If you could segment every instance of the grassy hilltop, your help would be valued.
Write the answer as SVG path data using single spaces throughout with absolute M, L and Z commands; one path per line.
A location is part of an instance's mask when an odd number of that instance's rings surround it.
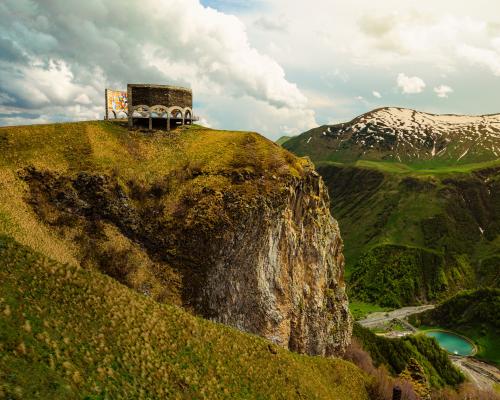
M 308 165 L 258 134 L 211 130 L 193 126 L 169 133 L 146 133 L 127 130 L 125 126 L 110 122 L 77 123 L 0 128 L 0 231 L 59 262 L 77 264 L 96 268 L 139 290 L 145 286 L 155 299 L 181 304 L 183 295 L 182 264 L 195 262 L 204 255 L 195 253 L 211 237 L 214 227 L 226 225 L 229 211 L 243 212 L 250 210 L 258 196 L 270 199 L 279 195 L 284 188 L 283 182 L 301 176 Z M 179 238 L 189 230 L 193 231 L 192 243 L 179 243 Z
M 282 181 L 299 178 L 310 165 L 257 134 L 211 130 L 193 126 L 170 133 L 128 131 L 125 126 L 110 122 L 78 123 L 0 128 L 0 398 L 102 399 L 113 398 L 257 398 L 366 399 L 371 380 L 353 364 L 342 360 L 298 355 L 272 345 L 264 339 L 195 317 L 176 305 L 186 304 L 187 271 L 199 255 L 177 250 L 190 247 L 170 247 L 181 229 L 198 232 L 199 244 L 207 240 L 204 234 L 226 221 L 225 209 L 251 209 L 257 195 L 270 200 L 283 191 Z M 168 228 L 160 231 L 159 221 Z

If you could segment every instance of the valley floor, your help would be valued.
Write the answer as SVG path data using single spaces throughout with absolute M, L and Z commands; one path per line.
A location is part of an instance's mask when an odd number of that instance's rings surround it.
M 401 337 L 415 332 L 418 330 L 410 325 L 405 319 L 413 315 L 435 308 L 435 305 L 429 304 L 429 305 L 410 307 L 405 307 L 388 312 L 375 312 L 368 315 L 365 319 L 358 321 L 362 326 L 372 329 L 388 329 L 390 330 L 380 335 L 390 338 Z M 453 364 L 463 372 L 471 382 L 475 384 L 480 390 L 494 390 L 495 386 L 500 385 L 500 370 L 496 366 L 477 359 L 473 357 L 462 357 L 450 355 Z M 397 330 L 390 327 L 390 325 L 394 320 L 401 321 L 404 325 L 404 330 Z

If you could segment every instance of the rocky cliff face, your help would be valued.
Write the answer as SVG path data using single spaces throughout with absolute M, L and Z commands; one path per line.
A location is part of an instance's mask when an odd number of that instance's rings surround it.
M 340 355 L 349 344 L 352 328 L 343 278 L 343 246 L 337 223 L 330 214 L 328 194 L 320 176 L 308 165 L 299 175 L 223 171 L 208 173 L 194 169 L 185 171 L 180 179 L 179 172 L 147 185 L 132 181 L 124 182 L 117 176 L 86 172 L 63 174 L 29 168 L 21 174 L 29 188 L 28 200 L 41 220 L 77 246 L 81 265 L 98 268 L 137 290 L 158 300 L 177 303 L 207 318 L 266 337 L 277 344 L 298 352 L 319 355 Z M 224 190 L 213 184 L 214 179 L 224 183 Z
M 197 301 L 208 316 L 217 321 L 234 326 L 240 329 L 262 335 L 280 345 L 295 351 L 311 354 L 330 355 L 342 353 L 349 343 L 352 327 L 348 310 L 343 277 L 344 260 L 342 252 L 343 246 L 337 223 L 330 214 L 328 196 L 321 178 L 312 170 L 304 178 L 290 181 L 282 193 L 271 202 L 262 201 L 258 206 L 238 220 L 234 228 L 225 232 L 219 246 L 213 246 L 209 252 L 219 255 L 207 273 L 206 284 L 200 292 Z

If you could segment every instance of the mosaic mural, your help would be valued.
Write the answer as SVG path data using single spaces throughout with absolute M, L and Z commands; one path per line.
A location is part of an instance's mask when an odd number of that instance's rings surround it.
M 116 119 L 122 112 L 124 115 L 128 115 L 128 110 L 127 91 L 121 91 L 106 89 L 106 118 L 110 118 L 112 114 Z

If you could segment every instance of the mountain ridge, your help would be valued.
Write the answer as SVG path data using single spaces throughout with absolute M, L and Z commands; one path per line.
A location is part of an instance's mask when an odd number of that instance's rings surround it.
M 461 290 L 481 286 L 498 286 L 493 270 L 500 265 L 500 158 L 493 152 L 484 152 L 482 147 L 474 147 L 464 156 L 464 143 L 471 144 L 466 134 L 477 125 L 470 124 L 470 118 L 477 122 L 489 117 L 500 122 L 500 114 L 475 117 L 433 115 L 440 120 L 450 118 L 469 121 L 462 130 L 450 129 L 441 134 L 449 139 L 448 148 L 455 151 L 445 159 L 432 159 L 433 148 L 436 158 L 442 149 L 435 147 L 436 141 L 418 141 L 424 156 L 400 158 L 402 162 L 386 157 L 391 151 L 403 148 L 394 141 L 364 154 L 356 140 L 369 132 L 351 128 L 388 113 L 389 126 L 377 123 L 378 129 L 396 131 L 401 127 L 392 116 L 417 112 L 409 109 L 381 108 L 365 114 L 348 123 L 335 125 L 335 129 L 319 127 L 289 140 L 282 146 L 298 155 L 307 156 L 314 162 L 329 188 L 332 212 L 338 219 L 345 243 L 348 287 L 352 298 L 385 306 L 396 307 L 441 300 Z M 488 137 L 487 143 L 495 152 L 500 143 L 500 123 Z M 420 138 L 406 127 L 407 135 L 414 139 Z M 418 113 L 427 117 L 432 114 Z M 343 126 L 346 132 L 339 133 Z
M 491 114 L 474 116 L 453 114 L 432 114 L 409 109 L 393 107 L 383 107 L 365 113 L 348 122 L 331 125 L 324 125 L 287 140 L 282 146 L 299 155 L 309 155 L 313 161 L 326 161 L 353 162 L 357 160 L 374 160 L 412 164 L 430 165 L 436 163 L 449 165 L 458 163 L 462 164 L 495 159 L 500 156 L 500 114 Z

